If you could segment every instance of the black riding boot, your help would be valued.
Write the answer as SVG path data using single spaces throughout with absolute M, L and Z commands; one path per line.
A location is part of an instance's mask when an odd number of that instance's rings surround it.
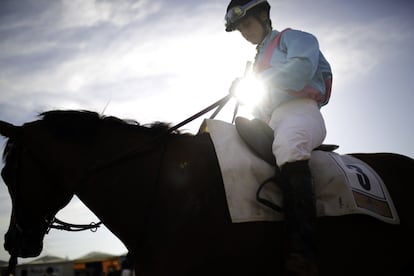
M 311 174 L 307 160 L 303 160 L 284 164 L 281 169 L 281 173 L 284 180 L 282 187 L 284 202 L 284 208 L 287 234 L 286 275 L 317 275 L 316 254 L 316 205 Z

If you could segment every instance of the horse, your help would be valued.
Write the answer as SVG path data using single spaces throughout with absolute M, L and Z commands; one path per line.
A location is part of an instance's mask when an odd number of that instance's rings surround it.
M 10 255 L 24 258 L 38 256 L 43 248 L 43 240 L 56 213 L 67 205 L 75 194 L 127 248 L 135 264 L 136 275 L 282 275 L 283 271 L 285 225 L 283 221 L 232 223 L 227 205 L 221 172 L 210 135 L 205 133 L 195 135 L 171 131 L 168 124 L 158 122 L 150 125 L 144 125 L 110 116 L 103 116 L 91 111 L 67 110 L 51 110 L 40 114 L 37 120 L 18 126 L 0 121 L 0 134 L 8 138 L 4 152 L 4 165 L 2 176 L 8 188 L 12 202 L 12 212 L 4 246 Z M 318 218 L 318 262 L 320 275 L 406 275 L 411 272 L 412 252 L 414 245 L 414 226 L 412 216 L 412 205 L 414 160 L 406 156 L 393 153 L 359 153 L 351 155 L 364 161 L 376 170 L 386 184 L 400 217 L 400 225 L 388 224 L 367 215 L 351 215 Z

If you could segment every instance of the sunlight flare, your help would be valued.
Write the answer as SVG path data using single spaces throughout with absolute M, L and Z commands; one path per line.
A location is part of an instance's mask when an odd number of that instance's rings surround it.
M 261 104 L 265 96 L 266 91 L 266 87 L 263 82 L 259 80 L 252 74 L 248 74 L 247 76 L 238 80 L 234 87 L 233 94 L 240 104 L 245 106 L 246 108 L 251 109 Z

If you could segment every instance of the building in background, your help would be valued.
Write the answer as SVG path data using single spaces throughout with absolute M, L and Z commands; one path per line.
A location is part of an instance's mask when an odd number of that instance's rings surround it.
M 20 264 L 16 268 L 16 276 L 75 276 L 74 269 L 74 262 L 70 260 L 54 256 L 47 255 L 26 263 Z
M 0 260 L 0 274 L 1 276 L 5 275 L 7 269 L 8 263 L 7 261 Z
M 100 252 L 92 252 L 79 258 L 73 260 L 47 255 L 26 263 L 17 264 L 15 276 L 116 276 L 121 275 L 121 265 L 126 259 L 126 255 L 118 256 Z M 8 262 L 4 261 L 0 261 L 0 275 L 2 276 L 6 273 Z
M 118 256 L 100 252 L 92 252 L 74 260 L 74 266 L 75 276 L 99 276 L 104 275 L 113 276 L 120 275 L 121 269 L 121 263 L 124 258 L 123 256 Z

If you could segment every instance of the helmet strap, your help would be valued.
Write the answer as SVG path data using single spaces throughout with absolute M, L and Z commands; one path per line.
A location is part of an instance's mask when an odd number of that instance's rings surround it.
M 253 14 L 253 15 L 259 22 L 261 24 L 264 31 L 263 37 L 262 38 L 262 42 L 266 36 L 272 31 L 271 24 L 270 20 L 268 19 L 263 20 L 260 15 L 261 14 Z

